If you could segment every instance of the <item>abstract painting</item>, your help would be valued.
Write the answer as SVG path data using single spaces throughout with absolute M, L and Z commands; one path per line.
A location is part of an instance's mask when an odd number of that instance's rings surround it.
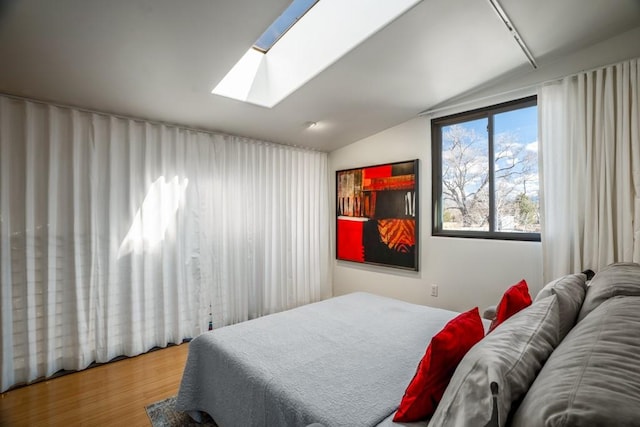
M 336 235 L 336 249 L 337 259 L 363 263 L 368 263 L 414 270 L 418 271 L 418 160 L 407 161 L 339 171 L 336 172 L 336 208 L 337 212 Z

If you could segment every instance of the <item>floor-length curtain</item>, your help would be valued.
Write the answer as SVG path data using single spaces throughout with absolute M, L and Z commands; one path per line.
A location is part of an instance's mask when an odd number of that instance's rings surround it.
M 75 370 L 122 355 L 132 355 L 198 335 L 212 324 L 217 327 L 318 300 L 328 292 L 328 215 L 327 155 L 317 152 L 84 111 L 0 95 L 0 318 L 2 379 L 1 390 L 63 370 Z
M 591 71 L 584 72 L 541 87 L 539 94 L 542 200 L 542 236 L 544 276 L 546 280 L 565 274 L 589 268 L 597 270 L 613 262 L 640 262 L 640 58 Z

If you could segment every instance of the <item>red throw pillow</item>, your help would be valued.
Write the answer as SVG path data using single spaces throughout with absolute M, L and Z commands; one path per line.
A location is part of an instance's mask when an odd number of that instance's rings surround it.
M 526 281 L 524 279 L 512 286 L 505 292 L 496 309 L 496 315 L 490 326 L 489 333 L 500 324 L 519 311 L 531 305 L 532 301 Z
M 465 355 L 484 335 L 484 328 L 477 307 L 467 312 L 462 313 L 452 320 L 439 332 L 433 337 L 422 359 L 412 380 L 408 386 L 402 399 L 400 406 L 393 419 L 396 422 L 410 422 L 425 419 L 433 414 L 457 366 Z

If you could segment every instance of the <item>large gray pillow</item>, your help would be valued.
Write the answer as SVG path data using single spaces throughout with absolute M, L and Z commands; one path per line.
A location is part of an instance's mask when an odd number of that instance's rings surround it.
M 538 293 L 534 302 L 542 299 L 551 295 L 557 295 L 559 304 L 560 326 L 560 341 L 564 338 L 571 328 L 575 325 L 577 317 L 585 299 L 587 274 L 583 273 L 578 273 L 564 276 L 549 283 Z
M 519 399 L 527 390 L 548 357 L 559 342 L 560 319 L 558 297 L 554 294 L 538 301 L 508 319 L 472 348 L 465 356 L 456 370 L 429 424 L 434 427 L 459 426 L 504 426 L 513 402 Z
M 513 427 L 543 427 L 562 426 L 583 427 L 612 426 L 621 427 L 640 426 L 640 370 L 637 365 L 640 352 L 640 297 L 617 296 L 605 301 L 595 309 L 583 320 L 578 323 L 551 355 L 524 398 L 513 418 Z
M 602 303 L 608 299 L 618 295 L 635 296 L 640 296 L 640 264 L 634 263 L 614 263 L 598 271 L 591 281 L 587 291 L 586 296 L 577 320 L 579 322 Z

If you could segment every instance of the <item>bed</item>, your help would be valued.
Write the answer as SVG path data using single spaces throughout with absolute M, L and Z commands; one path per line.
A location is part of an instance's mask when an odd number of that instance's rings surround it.
M 312 424 L 328 426 L 399 426 L 390 421 L 432 336 L 459 313 L 418 305 L 366 293 L 353 293 L 208 332 L 192 340 L 175 408 L 187 412 L 197 420 L 204 410 L 222 427 L 239 426 L 306 426 Z

